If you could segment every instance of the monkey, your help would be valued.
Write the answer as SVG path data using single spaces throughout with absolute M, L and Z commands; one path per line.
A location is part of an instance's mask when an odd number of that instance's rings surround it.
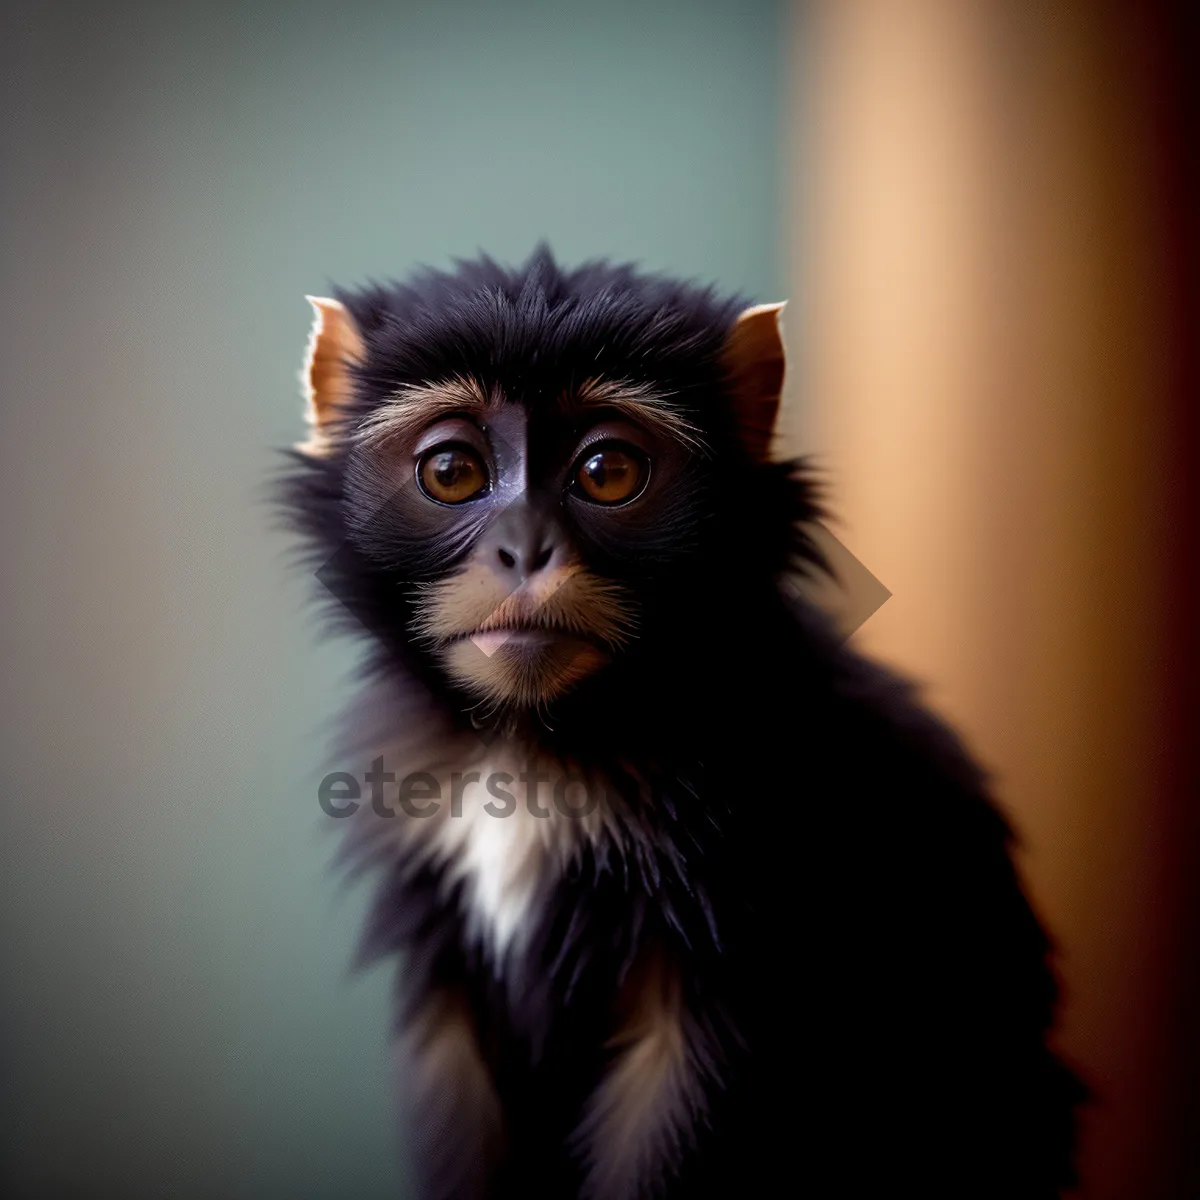
M 1053 945 L 1017 874 L 1014 833 L 980 764 L 907 679 L 859 654 L 793 583 L 829 569 L 812 532 L 827 510 L 816 465 L 772 452 L 785 365 L 780 306 L 601 259 L 568 269 L 543 242 L 519 267 L 482 257 L 317 298 L 302 375 L 310 434 L 287 454 L 276 495 L 325 596 L 329 627 L 365 645 L 361 688 L 338 741 L 361 799 L 339 804 L 339 860 L 376 886 L 356 961 L 394 964 L 397 1133 L 422 1198 L 523 1197 L 671 1200 L 789 1191 L 871 1198 L 903 1187 L 927 1198 L 1051 1198 L 1074 1184 L 1076 1125 L 1088 1088 L 1054 1045 L 1060 986 Z

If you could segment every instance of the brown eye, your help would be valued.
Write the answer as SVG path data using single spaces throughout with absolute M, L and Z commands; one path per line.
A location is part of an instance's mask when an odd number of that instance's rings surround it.
M 644 455 L 630 447 L 616 446 L 605 446 L 586 453 L 577 471 L 575 482 L 585 498 L 599 504 L 617 504 L 630 500 L 640 493 L 648 476 L 648 462 Z
M 419 462 L 418 477 L 422 490 L 433 500 L 446 504 L 458 504 L 477 496 L 486 488 L 488 481 L 486 469 L 477 454 L 468 448 L 460 446 L 440 446 L 426 453 Z

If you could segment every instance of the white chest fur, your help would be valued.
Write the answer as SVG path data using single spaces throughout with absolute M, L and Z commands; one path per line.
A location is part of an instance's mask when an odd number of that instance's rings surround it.
M 605 804 L 595 792 L 580 781 L 565 790 L 558 786 L 562 775 L 549 766 L 535 769 L 499 755 L 444 779 L 443 795 L 452 798 L 435 816 L 421 823 L 425 850 L 443 866 L 448 886 L 461 885 L 462 904 L 470 935 L 482 941 L 496 961 L 520 950 L 538 918 L 537 905 L 588 840 L 595 837 L 604 823 Z

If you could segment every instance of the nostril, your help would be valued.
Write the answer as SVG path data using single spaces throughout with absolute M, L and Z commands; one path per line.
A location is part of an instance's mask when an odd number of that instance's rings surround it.
M 553 552 L 553 547 L 547 547 L 536 554 L 531 563 L 531 569 L 535 571 L 544 568 L 549 562 Z
M 507 550 L 502 548 L 498 550 L 498 556 L 501 562 L 504 567 L 510 569 L 514 567 L 516 562 L 515 557 Z

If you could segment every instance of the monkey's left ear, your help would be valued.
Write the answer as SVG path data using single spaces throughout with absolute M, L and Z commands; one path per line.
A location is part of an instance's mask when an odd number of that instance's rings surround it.
M 307 399 L 306 416 L 311 429 L 308 440 L 295 446 L 297 450 L 314 457 L 324 457 L 332 448 L 331 431 L 338 417 L 354 396 L 352 367 L 365 360 L 365 343 L 349 311 L 339 300 L 307 296 L 315 314 L 300 379 Z
M 721 355 L 733 395 L 745 444 L 755 460 L 767 459 L 779 407 L 785 368 L 785 355 L 780 326 L 780 315 L 786 302 L 751 306 L 739 315 L 728 335 Z

